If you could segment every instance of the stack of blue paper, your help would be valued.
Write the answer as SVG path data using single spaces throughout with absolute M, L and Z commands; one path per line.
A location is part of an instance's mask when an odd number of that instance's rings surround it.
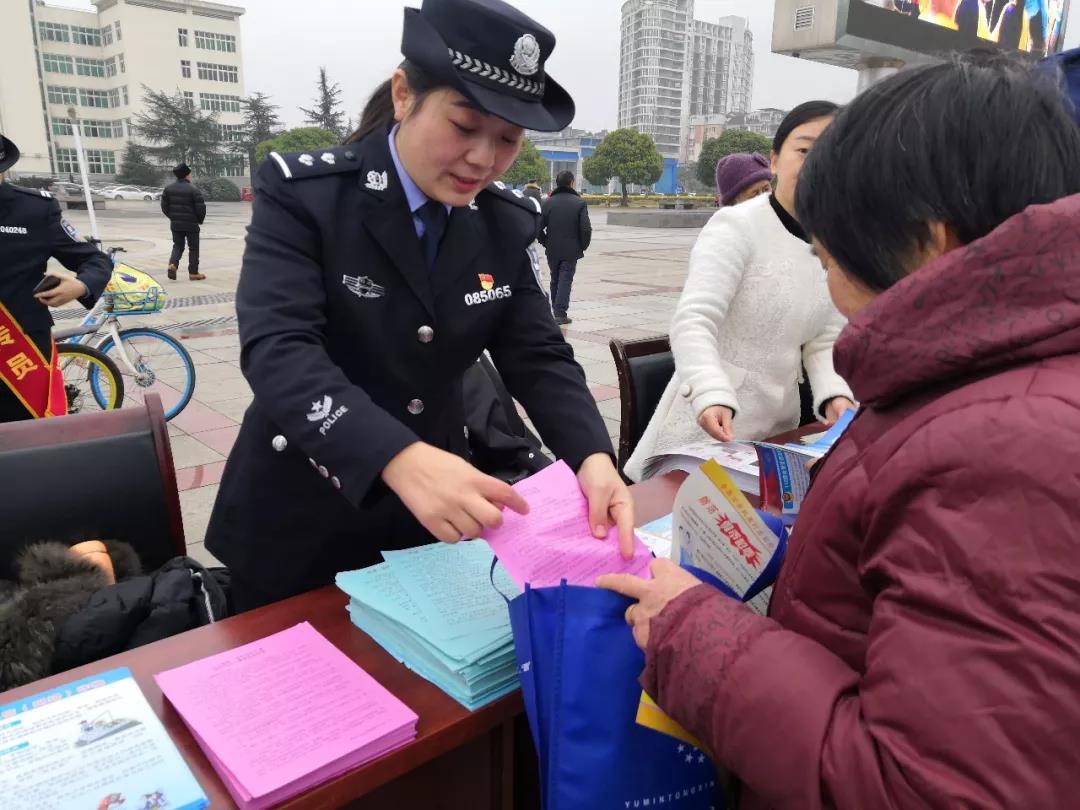
M 336 585 L 352 598 L 348 608 L 352 621 L 400 662 L 441 689 L 472 711 L 518 688 L 517 669 L 506 598 L 512 598 L 520 592 L 500 565 L 495 567 L 494 588 L 491 581 L 492 552 L 485 542 L 477 541 L 448 545 L 439 543 L 407 550 L 383 552 L 384 563 L 361 570 L 337 574 Z

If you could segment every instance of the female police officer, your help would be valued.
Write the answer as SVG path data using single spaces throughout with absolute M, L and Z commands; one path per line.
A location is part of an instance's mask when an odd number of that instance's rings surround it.
M 543 70 L 556 41 L 549 31 L 500 0 L 425 0 L 422 9 L 406 9 L 402 49 L 406 60 L 392 77 L 393 120 L 355 143 L 296 155 L 271 154 L 255 178 L 255 200 L 237 298 L 243 369 L 255 395 L 226 468 L 208 531 L 207 548 L 232 568 L 236 609 L 243 610 L 331 582 L 336 572 L 379 562 L 382 549 L 469 538 L 499 523 L 503 506 L 524 513 L 529 507 L 511 488 L 466 464 L 461 375 L 487 348 L 513 395 L 526 407 L 548 445 L 574 469 L 590 505 L 590 522 L 599 537 L 617 523 L 624 552 L 629 555 L 633 517 L 629 493 L 612 465 L 610 439 L 571 350 L 556 327 L 526 254 L 538 227 L 535 201 L 491 183 L 510 166 L 519 151 L 524 129 L 560 131 L 573 119 L 573 101 Z

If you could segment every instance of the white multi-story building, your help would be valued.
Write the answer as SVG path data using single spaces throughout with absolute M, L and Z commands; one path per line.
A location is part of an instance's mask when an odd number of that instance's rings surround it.
M 96 11 L 79 10 L 20 0 L 5 8 L 5 39 L 0 51 L 0 130 L 18 145 L 22 154 L 15 173 L 64 177 L 78 175 L 73 126 L 68 110 L 74 108 L 79 120 L 90 174 L 97 179 L 108 179 L 118 171 L 126 142 L 139 140 L 132 128 L 133 119 L 143 111 L 143 88 L 182 95 L 201 110 L 216 112 L 224 134 L 238 132 L 242 124 L 240 100 L 244 94 L 239 20 L 244 8 L 199 0 L 95 0 Z M 241 183 L 247 171 L 243 157 L 223 160 L 225 174 Z
M 738 17 L 725 17 L 712 24 L 694 19 L 694 0 L 627 0 L 622 7 L 619 101 L 619 127 L 629 127 L 652 136 L 664 156 L 686 162 L 691 117 L 726 115 L 749 111 L 753 85 L 753 37 L 746 20 Z

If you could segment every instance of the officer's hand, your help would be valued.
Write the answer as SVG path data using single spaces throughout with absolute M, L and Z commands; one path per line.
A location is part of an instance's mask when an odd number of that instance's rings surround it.
M 50 290 L 35 295 L 36 299 L 45 306 L 52 307 L 61 307 L 71 302 L 82 298 L 89 294 L 88 287 L 82 282 L 74 278 L 65 277 L 61 279 L 60 284 Z
M 618 528 L 620 549 L 624 558 L 628 560 L 632 558 L 634 546 L 634 514 L 632 496 L 608 455 L 602 452 L 588 457 L 578 470 L 579 484 L 588 501 L 590 524 L 597 539 L 605 539 L 612 523 Z
M 426 530 L 443 542 L 455 543 L 462 539 L 479 537 L 484 529 L 499 527 L 503 523 L 502 510 L 504 506 L 522 515 L 529 512 L 528 504 L 510 485 L 484 474 L 457 456 L 418 441 L 395 456 L 383 470 L 382 479 L 397 495 Z

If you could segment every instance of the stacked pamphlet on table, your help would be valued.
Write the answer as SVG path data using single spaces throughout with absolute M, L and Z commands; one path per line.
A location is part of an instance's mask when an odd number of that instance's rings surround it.
M 248 810 L 261 810 L 285 801 L 402 746 L 415 739 L 418 716 L 306 622 L 260 640 L 156 675 L 155 681 L 183 719 L 239 807 Z
M 653 456 L 646 460 L 643 469 L 645 479 L 661 476 L 674 471 L 691 472 L 710 459 L 719 463 L 742 491 L 757 494 L 759 490 L 759 467 L 758 454 L 752 444 L 737 442 L 718 442 L 710 440 L 679 446 Z
M 120 668 L 68 683 L 0 707 L 0 805 L 7 810 L 41 810 L 45 808 L 119 808 L 197 810 L 210 806 L 205 794 L 127 668 Z
M 472 711 L 504 696 L 518 687 L 517 670 L 506 599 L 515 597 L 519 591 L 500 565 L 492 569 L 493 554 L 484 542 L 473 541 L 450 545 L 440 543 L 401 551 L 383 551 L 384 563 L 361 570 L 339 573 L 335 583 L 350 597 L 349 614 L 354 624 L 369 635 L 393 657 Z

